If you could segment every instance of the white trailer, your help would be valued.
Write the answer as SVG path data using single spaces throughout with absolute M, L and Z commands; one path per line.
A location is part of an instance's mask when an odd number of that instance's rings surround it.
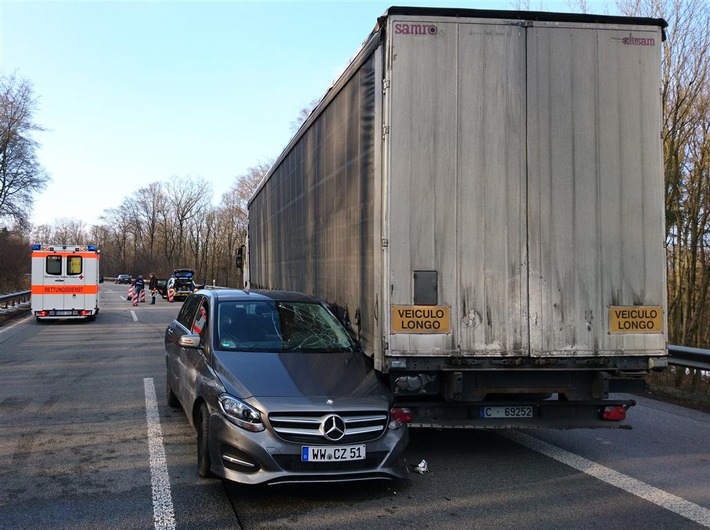
M 34 244 L 32 249 L 31 309 L 38 322 L 44 320 L 84 319 L 94 320 L 99 311 L 99 286 L 100 282 L 99 267 L 99 252 L 94 245 L 56 245 Z
M 299 290 L 326 300 L 352 327 L 364 350 L 389 383 L 398 403 L 411 409 L 413 426 L 497 428 L 506 427 L 622 427 L 632 399 L 610 399 L 610 393 L 639 389 L 647 372 L 667 365 L 664 194 L 662 167 L 660 76 L 665 21 L 658 19 L 532 12 L 421 8 L 390 8 L 380 19 L 359 52 L 287 146 L 250 201 L 246 276 L 249 287 Z

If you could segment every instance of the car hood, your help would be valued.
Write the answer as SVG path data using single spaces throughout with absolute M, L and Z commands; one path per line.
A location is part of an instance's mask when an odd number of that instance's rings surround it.
M 357 352 L 319 353 L 289 352 L 279 353 L 257 352 L 216 352 L 214 358 L 214 369 L 228 392 L 242 399 L 252 398 L 261 401 L 267 398 L 272 403 L 282 401 L 293 404 L 296 400 L 304 404 L 308 402 L 323 403 L 323 399 L 362 398 L 372 404 L 376 402 L 386 408 L 389 398 L 389 392 L 377 377 L 364 354 Z

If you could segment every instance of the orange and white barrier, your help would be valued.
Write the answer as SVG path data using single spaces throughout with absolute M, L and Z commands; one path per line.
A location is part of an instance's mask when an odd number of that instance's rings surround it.
M 140 302 L 145 302 L 146 298 L 145 289 L 141 289 L 139 297 L 135 295 L 135 290 L 133 284 L 128 288 L 127 299 L 133 301 L 133 305 L 138 305 L 139 299 L 140 296 Z
M 174 301 L 175 289 L 171 287 L 171 288 L 168 289 L 168 301 L 171 303 L 175 302 Z

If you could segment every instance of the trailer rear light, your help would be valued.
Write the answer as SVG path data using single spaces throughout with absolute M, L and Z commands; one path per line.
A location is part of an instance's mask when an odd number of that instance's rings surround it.
M 612 406 L 608 406 L 604 407 L 602 414 L 602 419 L 609 421 L 621 421 L 626 419 L 626 408 L 622 405 L 616 405 Z
M 390 418 L 389 429 L 396 429 L 400 428 L 413 420 L 412 415 L 410 409 L 404 408 L 395 407 L 390 410 Z

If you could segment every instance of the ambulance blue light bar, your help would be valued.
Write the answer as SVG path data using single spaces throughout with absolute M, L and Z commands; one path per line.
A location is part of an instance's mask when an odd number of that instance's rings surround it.
M 65 250 L 69 249 L 71 252 L 71 246 L 63 245 L 51 245 L 33 244 L 30 249 L 34 251 L 44 250 L 55 251 L 55 247 L 60 248 L 61 246 L 61 250 Z M 83 251 L 88 251 L 97 252 L 97 249 L 95 245 L 89 245 L 85 246 L 75 246 L 72 250 L 76 252 Z

